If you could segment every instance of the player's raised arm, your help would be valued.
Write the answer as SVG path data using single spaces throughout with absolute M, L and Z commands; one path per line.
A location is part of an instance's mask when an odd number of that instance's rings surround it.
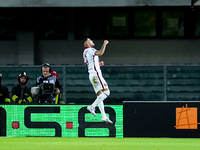
M 106 46 L 109 42 L 107 41 L 109 40 L 104 40 L 104 42 L 100 50 L 98 52 L 98 49 L 95 53 L 95 55 L 103 56 L 102 55 L 104 54 Z

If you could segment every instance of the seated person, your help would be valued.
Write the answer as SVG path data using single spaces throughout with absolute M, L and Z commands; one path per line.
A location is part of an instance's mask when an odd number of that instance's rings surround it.
M 0 72 L 0 104 L 3 104 L 10 103 L 11 100 L 10 100 L 8 88 L 5 86 L 1 84 L 2 79 L 2 75 Z
M 35 89 L 39 92 L 34 93 L 34 90 L 31 91 L 33 91 L 32 94 L 35 95 L 36 98 L 38 103 L 43 104 L 58 104 L 60 99 L 59 99 L 62 92 L 62 88 L 58 80 L 55 76 L 50 73 L 51 71 L 51 69 L 50 64 L 46 63 L 41 66 L 42 75 L 37 78 L 36 84 L 37 88 Z M 39 91 L 38 89 L 39 87 Z
M 26 72 L 21 72 L 18 77 L 18 81 L 19 83 L 15 85 L 12 89 L 12 99 L 15 103 L 20 104 L 28 104 L 32 102 L 31 87 L 27 84 L 28 80 L 28 76 Z

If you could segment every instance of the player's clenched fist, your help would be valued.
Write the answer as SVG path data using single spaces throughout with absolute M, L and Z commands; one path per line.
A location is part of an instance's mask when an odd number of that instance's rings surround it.
M 108 45 L 107 44 L 109 43 L 108 40 L 104 40 L 104 44 Z

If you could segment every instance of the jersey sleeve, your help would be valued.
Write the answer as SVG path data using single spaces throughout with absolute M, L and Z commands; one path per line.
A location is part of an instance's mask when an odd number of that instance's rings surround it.
M 89 54 L 91 55 L 95 55 L 96 49 L 92 48 L 91 47 L 88 51 Z

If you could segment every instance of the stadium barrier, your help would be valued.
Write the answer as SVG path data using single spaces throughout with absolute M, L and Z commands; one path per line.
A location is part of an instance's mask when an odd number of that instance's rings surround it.
M 0 136 L 13 137 L 123 137 L 123 105 L 106 105 L 105 110 L 110 119 L 114 121 L 116 124 L 108 125 L 101 121 L 101 116 L 100 111 L 96 108 L 97 116 L 95 117 L 88 112 L 85 105 L 0 105 Z
M 125 101 L 123 105 L 123 121 L 124 137 L 163 137 L 186 138 L 200 138 L 200 126 L 199 128 L 200 120 L 200 102 L 144 102 L 131 102 Z
M 175 102 L 161 102 L 157 101 L 141 102 L 136 102 L 124 101 L 123 105 L 106 105 L 105 110 L 110 119 L 115 123 L 112 125 L 101 122 L 101 117 L 100 110 L 96 109 L 97 116 L 95 117 L 88 112 L 85 105 L 0 105 L 0 136 L 13 137 L 115 137 L 119 138 L 124 137 L 159 137 L 194 138 L 200 138 L 200 132 L 199 126 L 200 122 L 200 102 L 181 102 L 183 101 Z
M 111 93 L 109 97 L 110 100 L 104 102 L 108 105 L 115 105 L 117 104 L 122 105 L 122 101 L 147 101 L 151 100 L 156 101 L 199 101 L 200 97 L 200 65 L 190 64 L 192 65 L 176 65 L 164 64 L 162 65 L 157 64 L 153 65 L 108 65 L 101 67 L 103 75 L 107 82 L 109 86 Z M 82 65 L 52 65 L 52 70 L 56 71 L 59 77 L 59 81 L 63 88 L 63 92 L 61 98 L 66 104 L 87 105 L 91 103 L 91 100 L 95 100 L 96 96 L 90 82 L 88 78 L 88 73 L 86 67 Z M 36 78 L 41 75 L 41 71 L 40 66 L 36 65 L 23 65 L 21 66 L 8 65 L 4 66 L 0 66 L 0 71 L 3 75 L 2 84 L 7 86 L 10 92 L 13 86 L 18 83 L 17 78 L 20 72 L 24 71 L 28 73 L 29 79 L 28 84 L 31 86 L 35 86 Z

